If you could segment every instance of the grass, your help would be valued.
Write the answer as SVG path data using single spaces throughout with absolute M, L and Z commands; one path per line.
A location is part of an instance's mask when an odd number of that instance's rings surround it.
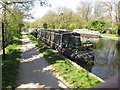
M 101 34 L 99 35 L 104 36 L 115 37 L 120 37 L 119 35 L 115 34 Z
M 19 34 L 18 36 L 18 34 L 14 36 L 12 41 L 11 42 L 5 49 L 6 51 L 5 60 L 2 61 L 2 88 L 15 88 L 17 80 L 18 74 L 19 63 L 20 57 L 21 52 L 20 51 L 19 47 L 20 47 L 22 43 L 21 39 L 21 35 Z
M 102 81 L 100 81 L 96 78 L 92 76 L 88 75 L 88 73 L 84 70 L 81 68 L 81 69 L 76 67 L 72 64 L 71 63 L 69 60 L 62 57 L 58 54 L 55 53 L 49 48 L 45 45 L 43 44 L 34 37 L 32 35 L 28 34 L 28 36 L 32 41 L 39 49 L 40 51 L 48 61 L 55 69 L 56 72 L 62 77 L 63 77 L 63 79 L 71 85 L 70 88 L 76 88 L 74 89 L 83 88 L 89 88 L 101 82 Z

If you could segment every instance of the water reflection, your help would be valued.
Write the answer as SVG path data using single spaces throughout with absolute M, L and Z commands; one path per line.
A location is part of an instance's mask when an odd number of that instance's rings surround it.
M 77 64 L 83 67 L 89 71 L 90 72 L 92 72 L 92 69 L 94 65 L 93 63 L 87 63 L 80 61 L 82 62 L 78 62 Z M 87 64 L 87 65 L 86 66 L 86 64 Z
M 120 64 L 120 41 L 110 40 L 106 39 L 90 38 L 89 40 L 93 42 L 94 43 L 94 47 L 95 57 L 94 64 L 92 68 L 90 67 L 88 68 L 91 68 L 91 72 L 98 76 L 102 79 L 104 80 L 108 79 L 113 76 L 117 74 L 118 72 L 119 69 L 120 71 L 120 67 L 118 67 L 119 65 L 117 64 Z
M 120 41 L 117 41 L 116 46 L 117 52 L 119 56 L 120 54 Z

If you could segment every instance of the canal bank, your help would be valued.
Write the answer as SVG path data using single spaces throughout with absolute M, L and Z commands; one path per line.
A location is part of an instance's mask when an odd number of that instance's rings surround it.
M 96 77 L 91 73 L 90 73 L 82 68 L 78 67 L 77 67 L 74 65 L 73 64 L 71 61 L 63 57 L 49 48 L 45 45 L 40 42 L 35 38 L 31 35 L 28 34 L 28 36 L 32 41 L 32 42 L 36 44 L 36 45 L 39 49 L 40 51 L 50 64 L 55 68 L 55 72 L 57 72 L 59 76 L 60 76 L 67 82 L 71 84 L 70 87 L 71 88 L 90 88 L 90 87 L 95 85 L 101 82 L 102 82 L 104 81 Z

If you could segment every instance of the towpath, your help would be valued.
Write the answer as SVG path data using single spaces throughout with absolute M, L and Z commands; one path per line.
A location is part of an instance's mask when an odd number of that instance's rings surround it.
M 39 51 L 35 45 L 31 41 L 23 31 L 22 33 L 22 46 L 21 51 L 22 51 L 20 64 L 19 71 L 18 83 L 18 87 L 16 88 L 26 88 L 24 89 L 29 88 L 68 88 L 58 79 L 57 79 L 53 73 L 54 72 L 50 65 L 45 59 L 41 53 Z

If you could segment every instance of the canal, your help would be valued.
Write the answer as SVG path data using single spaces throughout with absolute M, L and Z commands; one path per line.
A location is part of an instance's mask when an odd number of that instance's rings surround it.
M 101 38 L 89 38 L 90 41 L 94 43 L 94 47 L 93 49 L 95 53 L 94 65 L 93 63 L 93 65 L 81 64 L 81 66 L 82 66 L 89 71 L 99 77 L 104 80 L 106 80 L 117 74 L 118 74 L 118 73 L 120 70 L 119 63 L 120 65 L 120 41 L 116 40 L 105 39 Z M 82 38 L 82 41 L 88 40 L 86 38 Z

